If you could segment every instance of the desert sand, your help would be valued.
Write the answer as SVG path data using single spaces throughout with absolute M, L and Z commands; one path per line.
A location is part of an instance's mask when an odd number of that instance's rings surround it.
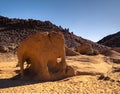
M 19 71 L 19 67 L 16 67 L 17 61 L 17 60 L 16 56 L 12 55 L 6 55 L 0 54 L 0 93 L 42 93 L 51 94 L 58 93 L 62 94 L 65 93 L 70 94 L 94 94 L 120 94 L 120 64 L 117 64 L 110 62 L 108 58 L 102 55 L 90 56 L 83 55 L 75 56 L 70 56 L 66 57 L 67 64 L 71 66 L 75 69 L 76 73 L 76 76 L 66 78 L 58 81 L 48 82 L 41 82 L 29 80 L 11 79 L 13 77 L 17 75 L 17 72 L 15 71 Z

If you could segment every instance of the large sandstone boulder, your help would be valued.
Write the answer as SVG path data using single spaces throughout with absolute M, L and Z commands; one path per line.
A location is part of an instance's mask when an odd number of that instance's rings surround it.
M 81 44 L 81 45 L 76 47 L 76 51 L 80 53 L 81 54 L 92 55 L 94 51 L 93 50 L 92 46 L 90 44 L 84 43 L 86 44 Z
M 66 68 L 67 70 L 67 67 L 65 59 L 65 43 L 64 38 L 62 34 L 63 33 L 57 32 L 42 32 L 44 33 L 39 32 L 35 34 L 30 36 L 26 39 L 21 42 L 18 48 L 17 55 L 18 59 L 18 63 L 20 66 L 21 78 L 25 78 L 24 77 L 27 71 L 27 76 L 28 74 L 32 75 L 32 78 L 36 78 L 35 79 L 44 81 L 55 80 L 61 79 L 65 77 L 66 77 L 67 73 Z M 24 69 L 24 62 L 26 62 L 31 65 L 25 70 Z

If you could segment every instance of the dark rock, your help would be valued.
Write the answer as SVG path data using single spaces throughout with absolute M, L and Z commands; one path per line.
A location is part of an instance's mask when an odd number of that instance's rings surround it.
M 120 31 L 114 34 L 109 35 L 105 37 L 99 41 L 97 42 L 100 44 L 105 45 L 111 47 L 120 47 Z
M 101 75 L 98 77 L 98 80 L 103 80 L 108 81 L 106 80 L 111 80 L 111 78 L 107 76 Z

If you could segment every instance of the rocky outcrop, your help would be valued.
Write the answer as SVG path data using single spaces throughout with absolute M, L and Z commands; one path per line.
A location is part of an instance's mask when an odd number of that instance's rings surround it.
M 111 49 L 120 53 L 120 31 L 114 34 L 109 35 L 105 37 L 99 41 L 97 42 L 100 44 L 111 47 Z
M 26 39 L 21 42 L 18 48 L 17 54 L 18 60 L 18 62 L 20 66 L 21 79 L 22 78 L 25 76 L 24 73 L 24 62 L 28 62 L 26 63 L 30 64 L 30 68 L 29 66 L 28 69 L 32 75 L 35 75 L 35 79 L 45 81 L 56 80 L 64 78 L 64 76 L 66 73 L 66 68 L 67 66 L 65 58 L 65 45 L 64 41 L 65 41 L 62 33 L 60 32 L 56 33 L 58 32 L 39 32 L 35 34 L 30 36 Z M 59 59 L 61 60 L 58 60 Z
M 74 47 L 80 44 L 79 39 L 81 38 L 77 36 L 72 33 L 69 32 L 69 29 L 65 29 L 67 28 L 63 29 L 61 26 L 57 26 L 53 24 L 49 21 L 42 21 L 38 20 L 26 19 L 28 20 L 20 19 L 10 19 L 6 17 L 0 16 L 0 45 L 3 45 L 8 47 L 9 45 L 10 47 L 14 45 L 16 46 L 24 39 L 30 35 L 31 35 L 37 32 L 50 32 L 52 31 L 57 32 L 59 31 L 63 33 L 65 38 L 65 42 L 68 48 L 69 47 Z
M 85 43 L 81 45 L 76 47 L 75 50 L 77 52 L 81 54 L 90 55 L 98 55 L 100 53 L 99 50 L 97 50 L 93 49 L 92 45 L 87 43 Z
M 77 47 L 76 46 L 76 51 L 80 53 L 80 54 L 84 54 L 91 55 L 93 54 L 93 49 L 91 45 L 89 44 L 83 44 L 81 45 Z
M 91 41 L 75 35 L 74 33 L 69 31 L 69 29 L 64 29 L 60 26 L 57 26 L 53 24 L 49 21 L 44 21 L 29 19 L 15 19 L 17 18 L 11 19 L 6 17 L 0 16 L 0 46 L 4 46 L 8 48 L 9 50 L 9 52 L 15 52 L 17 48 L 19 43 L 23 40 L 30 35 L 31 35 L 37 32 L 52 32 L 50 31 L 58 32 L 58 31 L 62 32 L 65 38 L 65 43 L 68 48 L 74 48 L 81 45 L 81 44 L 85 44 L 87 43 L 91 45 L 94 50 L 96 50 L 100 51 L 104 49 L 108 49 L 108 47 L 100 45 Z
M 120 31 L 114 34 L 109 35 L 105 37 L 99 41 L 97 42 L 100 44 L 105 45 L 111 47 L 120 47 Z

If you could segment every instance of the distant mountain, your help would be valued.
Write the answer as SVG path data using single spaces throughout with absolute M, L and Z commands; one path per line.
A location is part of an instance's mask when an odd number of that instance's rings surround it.
M 91 41 L 75 35 L 75 34 L 72 33 L 74 32 L 70 32 L 69 29 L 64 29 L 60 26 L 57 26 L 52 23 L 49 21 L 44 21 L 29 19 L 17 19 L 15 18 L 11 19 L 7 17 L 0 16 L 0 46 L 4 46 L 8 48 L 9 51 L 15 51 L 19 43 L 28 36 L 37 32 L 46 32 L 46 31 L 50 32 L 52 31 L 57 32 L 59 31 L 63 33 L 64 34 L 66 46 L 70 48 L 75 48 L 75 47 L 85 43 L 87 43 L 91 44 L 94 49 L 100 50 L 106 47 L 101 45 L 100 45 Z
M 114 34 L 109 35 L 105 37 L 99 41 L 97 43 L 111 47 L 120 47 L 120 31 Z

